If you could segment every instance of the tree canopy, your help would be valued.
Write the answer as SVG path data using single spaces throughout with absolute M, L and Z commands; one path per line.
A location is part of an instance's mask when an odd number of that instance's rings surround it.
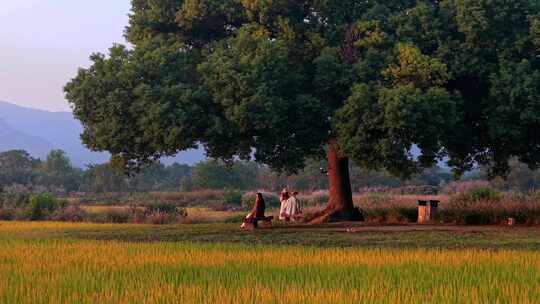
M 360 1 L 348 0 L 132 0 L 132 10 L 126 36 L 133 47 L 114 45 L 108 55 L 93 54 L 91 67 L 79 70 L 78 74 L 65 88 L 67 98 L 84 127 L 83 140 L 91 149 L 108 151 L 128 169 L 203 144 L 211 157 L 227 160 L 252 158 L 275 169 L 293 172 L 304 167 L 307 158 L 324 155 L 327 145 L 336 143 L 340 158 L 350 158 L 365 169 L 385 169 L 396 175 L 407 177 L 445 158 L 458 175 L 478 164 L 489 166 L 491 174 L 506 174 L 509 159 L 515 158 L 534 168 L 540 163 L 540 68 L 540 6 L 534 0 L 424 0 Z M 350 185 L 339 190 L 350 198 Z M 341 169 L 336 176 L 349 173 Z M 347 163 L 340 163 L 339 168 L 347 168 Z
M 35 176 L 34 169 L 38 164 L 38 160 L 34 159 L 24 150 L 13 150 L 0 153 L 0 193 L 5 185 L 20 184 L 25 185 L 30 184 Z

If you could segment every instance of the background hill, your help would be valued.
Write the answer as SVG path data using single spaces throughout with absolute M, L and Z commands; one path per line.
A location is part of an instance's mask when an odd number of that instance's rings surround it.
M 96 163 L 103 163 L 108 161 L 109 157 L 108 153 L 98 153 L 88 150 L 82 143 L 80 139 L 80 134 L 82 131 L 82 126 L 73 116 L 71 112 L 53 112 L 42 110 L 22 107 L 8 102 L 0 101 L 0 152 L 15 149 L 23 149 L 29 152 L 33 156 L 43 159 L 51 149 L 61 149 L 65 151 L 71 159 L 74 165 L 79 167 L 83 167 L 87 164 Z M 203 150 L 194 150 L 180 153 L 177 157 L 165 159 L 164 162 L 169 163 L 174 161 L 182 163 L 192 164 L 205 158 Z
M 18 149 L 22 149 L 28 151 L 32 151 L 33 156 L 43 158 L 52 149 L 53 145 L 47 141 L 42 138 L 36 136 L 32 136 L 19 131 L 14 129 L 1 118 L 0 119 L 0 151 L 4 151 Z

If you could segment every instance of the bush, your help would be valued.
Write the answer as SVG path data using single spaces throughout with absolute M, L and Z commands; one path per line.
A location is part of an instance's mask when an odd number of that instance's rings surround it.
M 500 199 L 500 194 L 496 191 L 490 188 L 486 187 L 479 187 L 481 188 L 476 188 L 472 189 L 467 193 L 469 197 L 472 201 L 478 201 L 485 200 L 496 201 Z
M 487 187 L 478 187 L 469 190 L 466 192 L 454 195 L 450 198 L 450 205 L 458 207 L 464 207 L 476 204 L 480 202 L 489 202 L 491 203 L 500 201 L 502 197 L 501 194 L 491 188 Z
M 238 206 L 242 205 L 242 194 L 240 191 L 234 190 L 228 190 L 224 193 L 223 198 L 223 204 L 227 206 L 233 205 Z
M 30 220 L 42 220 L 47 219 L 57 210 L 66 206 L 66 202 L 55 199 L 52 195 L 45 193 L 35 194 L 29 196 L 27 207 L 25 209 L 25 217 Z

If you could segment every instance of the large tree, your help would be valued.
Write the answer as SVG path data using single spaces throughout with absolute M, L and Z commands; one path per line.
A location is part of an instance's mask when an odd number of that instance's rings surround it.
M 495 173 L 505 173 L 508 158 L 515 157 L 533 167 L 540 163 L 540 93 L 540 11 L 535 0 L 392 0 L 386 1 L 320 0 L 132 0 L 132 10 L 126 36 L 133 48 L 115 45 L 108 56 L 96 54 L 91 57 L 94 65 L 80 72 L 66 87 L 67 97 L 84 126 L 83 140 L 91 149 L 110 151 L 127 169 L 202 144 L 210 156 L 227 160 L 252 158 L 279 170 L 294 171 L 303 167 L 307 157 L 328 155 L 330 202 L 321 219 L 356 219 L 359 215 L 353 206 L 348 171 L 350 159 L 367 169 L 384 168 L 397 175 L 406 177 L 445 158 L 458 174 L 478 163 L 489 164 Z

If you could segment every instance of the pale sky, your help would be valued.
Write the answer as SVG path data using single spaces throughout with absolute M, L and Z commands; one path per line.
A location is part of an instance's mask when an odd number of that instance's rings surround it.
M 78 67 L 87 67 L 89 63 L 88 56 L 94 52 L 105 52 L 114 43 L 125 43 L 123 36 L 124 28 L 127 24 L 130 7 L 130 0 L 0 0 L 0 100 L 30 107 L 55 111 L 63 111 L 70 110 L 62 89 L 65 84 L 76 75 Z

